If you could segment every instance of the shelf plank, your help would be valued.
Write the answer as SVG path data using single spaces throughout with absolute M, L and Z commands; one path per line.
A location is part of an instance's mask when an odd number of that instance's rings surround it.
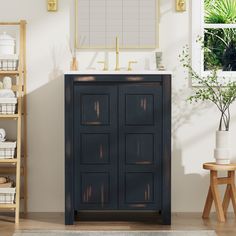
M 8 164 L 13 163 L 17 163 L 17 159 L 13 158 L 15 159 L 0 159 L 0 163 L 10 163 Z
M 15 174 L 16 172 L 16 166 L 9 166 L 5 167 L 1 166 L 0 168 L 0 172 L 1 176 L 3 174 Z M 24 167 L 21 167 L 21 175 L 25 174 L 24 173 Z
M 12 114 L 6 115 L 8 114 L 4 115 L 0 115 L 0 119 L 15 119 L 19 118 L 19 114 L 15 114 L 11 115 Z
M 16 208 L 16 204 L 0 204 L 0 209 L 12 209 Z
M 0 71 L 0 75 L 19 75 L 20 73 L 18 70 L 16 71 Z
M 4 26 L 5 25 L 10 25 L 11 26 L 16 25 L 20 25 L 20 22 L 0 22 L 0 25 Z

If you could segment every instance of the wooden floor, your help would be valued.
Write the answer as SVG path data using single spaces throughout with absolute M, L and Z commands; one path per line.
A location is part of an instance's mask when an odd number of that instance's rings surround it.
M 136 230 L 193 230 L 215 230 L 218 236 L 236 236 L 236 220 L 233 215 L 229 216 L 226 223 L 217 223 L 216 218 L 213 214 L 209 220 L 201 220 L 201 214 L 197 213 L 174 213 L 172 219 L 172 226 L 167 226 L 159 225 L 154 222 L 135 222 L 107 221 L 103 221 L 99 222 L 95 221 L 81 221 L 72 226 L 64 226 L 64 215 L 61 213 L 32 213 L 23 219 L 21 218 L 20 224 L 17 227 L 13 222 L 13 218 L 8 216 L 0 216 L 0 236 L 12 236 L 15 230 L 20 229 L 28 229 L 59 230 Z

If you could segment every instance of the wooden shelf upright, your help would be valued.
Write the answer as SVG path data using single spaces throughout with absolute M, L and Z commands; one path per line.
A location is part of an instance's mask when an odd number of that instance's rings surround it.
M 0 209 L 5 209 L 14 210 L 15 214 L 15 223 L 19 224 L 21 199 L 24 201 L 24 213 L 27 213 L 27 105 L 26 70 L 26 21 L 22 20 L 19 22 L 0 22 L 0 26 L 19 26 L 19 34 L 20 32 L 19 41 L 19 61 L 18 70 L 14 71 L 0 71 L 0 77 L 8 76 L 17 78 L 16 83 L 12 88 L 16 93 L 18 99 L 17 106 L 17 114 L 11 115 L 0 115 L 0 120 L 2 119 L 15 120 L 17 123 L 17 150 L 15 159 L 5 159 L 0 161 L 0 175 L 15 174 L 15 182 L 16 191 L 15 202 L 12 204 L 0 204 Z M 21 185 L 23 189 L 23 195 L 21 198 Z M 24 178 L 21 182 L 21 175 Z M 23 151 L 21 150 L 23 146 Z

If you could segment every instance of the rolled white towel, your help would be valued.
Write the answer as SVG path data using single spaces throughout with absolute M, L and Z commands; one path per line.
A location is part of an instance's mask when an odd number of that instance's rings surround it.
M 0 142 L 4 142 L 6 139 L 5 140 L 6 134 L 6 133 L 4 129 L 0 129 Z
M 15 93 L 10 89 L 1 89 L 0 92 L 0 98 L 15 98 Z
M 7 183 L 7 178 L 5 177 L 0 177 L 0 184 L 4 184 Z
M 3 80 L 3 88 L 6 89 L 11 89 L 12 87 L 12 78 L 10 77 L 4 77 Z

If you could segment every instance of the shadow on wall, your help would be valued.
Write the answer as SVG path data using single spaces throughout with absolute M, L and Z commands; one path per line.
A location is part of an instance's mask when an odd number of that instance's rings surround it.
M 54 80 L 59 79 L 59 80 L 64 78 L 64 74 L 62 69 L 60 67 L 61 62 L 60 64 L 60 62 L 61 58 L 65 58 L 63 56 L 63 50 L 60 50 L 57 48 L 53 47 L 52 50 L 52 63 L 53 67 L 51 73 L 49 75 L 49 81 L 50 81 Z M 57 51 L 59 50 L 59 52 Z
M 189 174 L 185 174 L 186 172 L 185 167 L 183 163 L 183 159 L 182 146 L 180 140 L 181 140 L 178 136 L 178 131 L 185 125 L 191 123 L 192 116 L 200 116 L 207 110 L 211 109 L 210 104 L 205 102 L 199 103 L 195 103 L 189 104 L 186 100 L 190 93 L 191 89 L 186 88 L 182 88 L 178 90 L 173 89 L 172 94 L 172 103 L 173 107 L 172 116 L 172 139 L 173 143 L 172 148 L 172 178 L 172 183 L 172 194 L 174 202 L 174 206 L 180 209 L 183 207 L 183 209 L 190 208 L 190 211 L 197 211 L 197 209 L 203 209 L 208 188 L 209 184 L 209 172 L 206 171 L 206 175 L 196 174 L 198 173 Z M 211 125 L 209 128 L 203 130 L 195 136 L 188 140 L 184 142 L 185 148 L 194 145 L 196 142 L 214 130 Z M 186 196 L 189 196 L 189 200 L 186 204 Z M 231 122 L 236 121 L 236 117 L 234 116 Z M 234 155 L 232 158 L 232 163 L 236 159 Z M 222 194 L 224 189 L 225 188 L 220 188 Z M 223 175 L 226 173 L 222 173 Z M 196 197 L 198 198 L 196 201 Z
M 53 61 L 53 66 L 52 71 L 49 75 L 49 82 L 41 87 L 28 94 L 28 154 L 29 192 L 29 211 L 42 212 L 40 211 L 61 212 L 64 210 L 64 133 L 64 75 L 56 61 Z
M 197 208 L 199 208 L 198 204 L 202 203 L 202 208 L 205 200 L 205 194 L 198 194 L 198 198 L 197 202 L 194 198 L 190 198 L 193 192 L 189 192 L 191 188 L 197 191 L 202 190 L 207 193 L 208 184 L 206 184 L 209 180 L 209 176 L 203 176 L 200 174 L 185 174 L 185 168 L 183 164 L 182 147 L 178 137 L 178 131 L 185 125 L 190 123 L 192 116 L 201 115 L 205 109 L 209 108 L 209 105 L 205 103 L 197 103 L 189 104 L 186 100 L 191 93 L 191 89 L 187 88 L 182 88 L 177 90 L 173 89 L 172 94 L 172 103 L 173 107 L 172 116 L 172 167 L 173 165 L 172 172 L 172 194 L 174 202 L 174 207 L 186 210 L 185 204 L 189 207 L 192 204 L 190 211 L 194 210 L 195 212 Z M 186 202 L 186 196 L 190 196 L 188 204 Z M 196 206 L 194 206 L 194 200 L 196 202 Z M 192 140 L 193 144 L 197 141 Z

